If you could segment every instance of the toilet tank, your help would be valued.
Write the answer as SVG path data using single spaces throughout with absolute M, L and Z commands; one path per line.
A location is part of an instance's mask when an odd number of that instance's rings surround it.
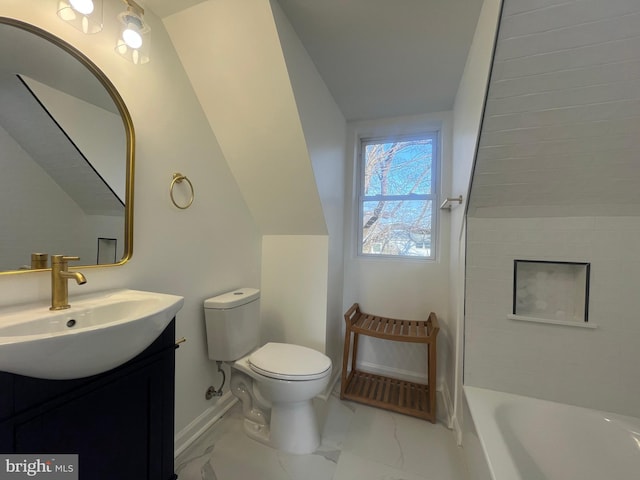
M 235 361 L 249 353 L 259 345 L 259 306 L 260 290 L 251 288 L 242 288 L 204 300 L 204 307 L 209 359 L 220 361 Z

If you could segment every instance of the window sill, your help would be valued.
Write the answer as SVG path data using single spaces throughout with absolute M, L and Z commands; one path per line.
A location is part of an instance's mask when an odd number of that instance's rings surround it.
M 369 261 L 374 261 L 387 262 L 391 261 L 406 262 L 415 262 L 436 263 L 437 259 L 434 257 L 408 256 L 379 255 L 376 254 L 356 254 L 356 258 L 360 260 Z
M 507 314 L 507 318 L 511 320 L 522 321 L 555 325 L 574 327 L 592 329 L 598 328 L 598 325 L 586 322 L 568 321 L 560 320 L 548 319 L 511 314 Z

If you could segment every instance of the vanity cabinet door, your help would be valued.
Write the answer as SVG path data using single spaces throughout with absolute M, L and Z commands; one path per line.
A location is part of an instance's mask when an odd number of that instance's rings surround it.
M 67 398 L 65 402 L 55 408 L 49 409 L 34 417 L 14 424 L 14 453 L 75 453 L 79 455 L 79 470 L 81 479 L 93 480 L 130 479 L 159 479 L 158 472 L 154 472 L 155 462 L 148 461 L 153 457 L 151 449 L 153 436 L 158 434 L 154 430 L 153 412 L 149 408 L 157 391 L 160 374 L 152 366 L 122 378 L 82 396 Z
M 13 400 L 14 396 L 13 391 L 13 380 L 9 374 L 4 373 L 0 373 L 0 421 L 13 415 L 14 411 L 14 407 Z
M 176 478 L 173 471 L 174 415 L 174 325 L 173 321 L 158 341 L 164 344 L 160 349 L 155 341 L 151 354 L 147 351 L 125 366 L 95 377 L 79 388 L 52 397 L 41 392 L 48 400 L 0 421 L 0 453 L 79 454 L 79 480 L 170 480 Z M 16 385 L 26 377 L 14 376 L 15 390 L 22 389 Z M 43 380 L 41 386 L 45 388 L 57 382 Z M 36 379 L 28 379 L 28 383 L 32 386 Z

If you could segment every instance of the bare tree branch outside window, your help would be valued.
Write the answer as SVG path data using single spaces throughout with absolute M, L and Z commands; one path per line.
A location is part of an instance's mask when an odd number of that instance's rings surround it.
M 433 207 L 435 203 L 434 170 L 437 138 L 435 134 L 428 134 L 423 136 L 401 139 L 366 140 L 362 141 L 361 214 L 362 221 L 361 244 L 361 253 L 367 255 L 380 255 L 426 257 L 433 258 Z

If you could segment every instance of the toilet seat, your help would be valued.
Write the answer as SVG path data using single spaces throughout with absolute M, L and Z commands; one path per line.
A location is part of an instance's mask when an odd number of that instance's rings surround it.
M 250 368 L 258 374 L 277 379 L 294 381 L 313 380 L 326 376 L 331 368 L 331 360 L 325 355 L 313 349 L 297 345 L 278 343 L 268 343 L 249 356 L 248 361 Z

